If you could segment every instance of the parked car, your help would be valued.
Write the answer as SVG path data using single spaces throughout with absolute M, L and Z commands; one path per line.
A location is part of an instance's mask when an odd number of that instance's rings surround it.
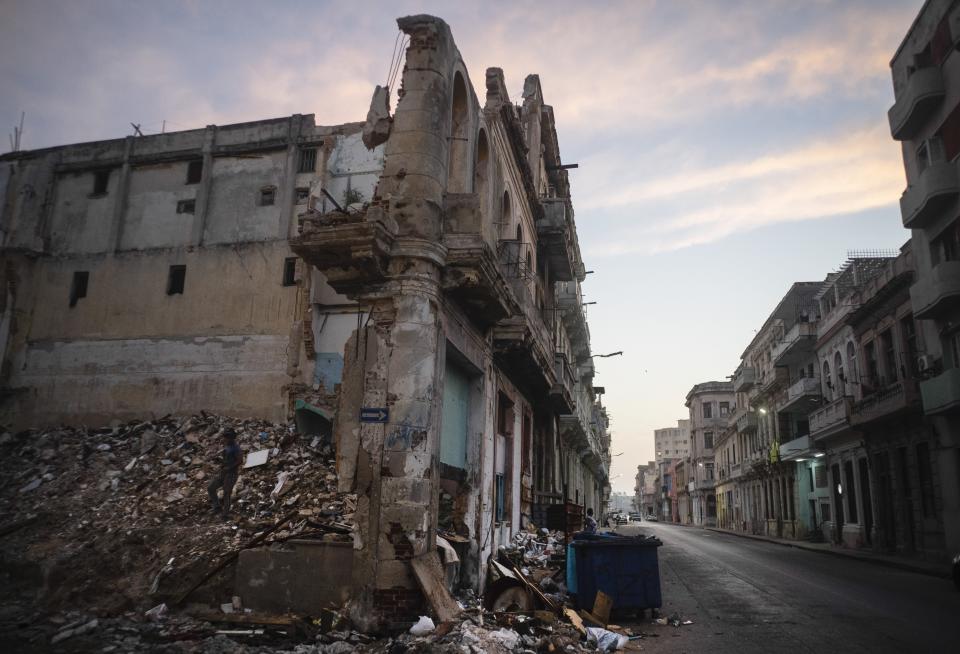
M 632 512 L 629 514 L 629 518 L 630 522 L 641 522 L 641 514 L 636 512 Z
M 653 522 L 657 522 L 658 518 L 654 515 L 653 514 L 649 514 L 643 518 L 647 521 Z

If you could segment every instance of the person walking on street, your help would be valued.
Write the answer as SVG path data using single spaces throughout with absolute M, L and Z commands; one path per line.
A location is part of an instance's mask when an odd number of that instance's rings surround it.
M 208 486 L 208 491 L 210 498 L 213 512 L 220 515 L 224 520 L 228 519 L 231 503 L 231 496 L 233 488 L 237 480 L 242 459 L 242 453 L 236 442 L 236 433 L 231 429 L 225 429 L 221 435 L 224 440 L 221 467 L 217 475 L 213 478 Z M 223 497 L 221 501 L 217 493 L 219 488 L 223 488 Z

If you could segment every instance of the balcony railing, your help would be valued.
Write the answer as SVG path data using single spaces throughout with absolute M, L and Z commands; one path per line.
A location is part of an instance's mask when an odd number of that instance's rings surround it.
M 901 212 L 904 227 L 910 229 L 923 228 L 932 223 L 946 207 L 955 200 L 960 190 L 960 177 L 958 177 L 957 166 L 955 162 L 936 162 L 928 165 L 920 174 L 914 183 L 905 190 L 900 199 Z
M 757 413 L 745 409 L 736 419 L 737 429 L 739 433 L 750 433 L 756 431 L 758 423 Z
M 920 396 L 917 381 L 910 379 L 905 379 L 877 390 L 851 406 L 850 422 L 853 426 L 871 423 L 913 409 L 920 410 Z
M 820 380 L 813 377 L 805 377 L 799 379 L 788 388 L 787 393 L 787 400 L 784 405 L 779 408 L 784 412 L 807 414 L 814 408 L 814 402 L 820 400 Z
M 808 322 L 797 322 L 785 335 L 782 341 L 774 347 L 771 354 L 776 365 L 781 366 L 797 363 L 801 358 L 810 354 L 817 335 L 816 323 Z
M 943 77 L 939 65 L 916 69 L 910 76 L 895 103 L 888 111 L 888 119 L 892 135 L 895 140 L 907 140 L 912 138 L 944 97 L 945 91 Z
M 844 396 L 826 405 L 810 414 L 809 423 L 812 438 L 820 438 L 840 429 L 844 426 L 849 425 L 850 406 L 851 402 L 849 397 Z
M 756 382 L 756 370 L 752 367 L 741 367 L 737 372 L 733 382 L 734 392 L 744 392 L 750 390 Z
M 936 319 L 944 315 L 960 304 L 960 261 L 943 261 L 936 265 L 930 272 L 919 279 L 910 289 L 910 295 L 915 317 L 919 319 Z
M 960 368 L 951 368 L 930 379 L 920 382 L 924 412 L 929 415 L 941 414 L 960 409 Z

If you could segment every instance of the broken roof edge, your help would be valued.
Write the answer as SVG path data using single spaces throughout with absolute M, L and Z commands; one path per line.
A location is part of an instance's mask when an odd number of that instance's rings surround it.
M 80 149 L 95 146 L 121 146 L 126 140 L 131 138 L 138 142 L 150 143 L 173 137 L 202 133 L 211 128 L 221 131 L 230 131 L 269 125 L 278 125 L 299 117 L 307 129 L 312 129 L 316 136 L 348 135 L 362 130 L 363 122 L 352 122 L 330 125 L 315 125 L 315 113 L 306 113 L 234 123 L 220 124 L 210 124 L 202 127 L 137 136 L 130 135 L 105 139 L 73 142 L 27 150 L 22 150 L 0 154 L 0 161 L 11 161 L 41 157 L 62 150 Z

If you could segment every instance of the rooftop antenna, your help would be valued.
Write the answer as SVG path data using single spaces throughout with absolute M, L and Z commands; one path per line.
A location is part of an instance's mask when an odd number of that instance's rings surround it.
M 131 122 L 131 125 L 134 129 L 136 137 L 137 136 L 143 137 L 144 136 L 141 130 L 140 124 L 136 124 Z
M 19 126 L 14 126 L 14 130 L 12 135 L 8 135 L 10 140 L 11 151 L 16 152 L 20 150 L 23 132 L 23 127 L 25 112 L 22 111 Z

